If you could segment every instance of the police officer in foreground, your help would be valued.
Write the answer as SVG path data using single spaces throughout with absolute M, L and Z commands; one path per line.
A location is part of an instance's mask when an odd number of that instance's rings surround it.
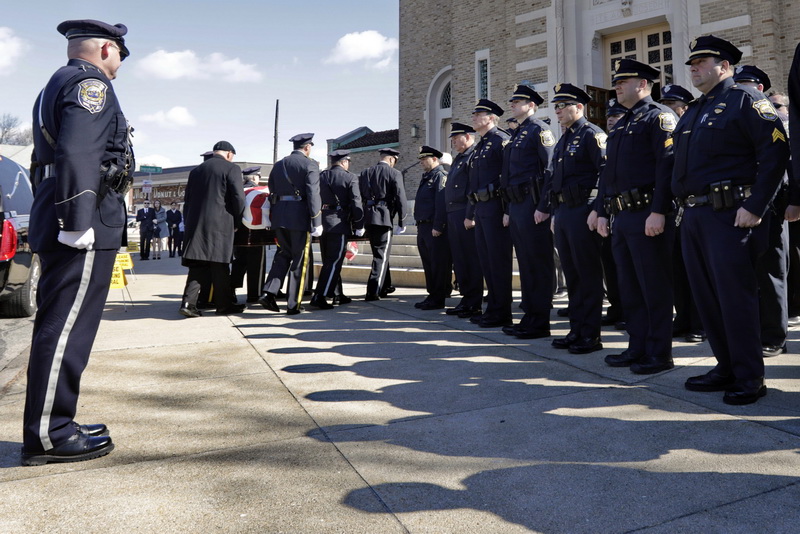
M 512 244 L 509 228 L 503 224 L 504 214 L 503 202 L 499 195 L 501 174 L 503 167 L 503 149 L 510 139 L 510 135 L 497 127 L 499 117 L 505 112 L 500 106 L 487 99 L 479 99 L 472 114 L 472 125 L 481 138 L 470 161 L 469 186 L 467 192 L 470 203 L 465 213 L 464 228 L 474 230 L 477 250 L 488 292 L 488 303 L 482 315 L 470 317 L 470 321 L 484 328 L 510 326 L 512 322 Z
M 360 192 L 364 206 L 364 220 L 373 256 L 371 271 L 368 280 L 365 301 L 380 301 L 381 295 L 387 289 L 386 277 L 391 249 L 392 234 L 402 234 L 406 231 L 404 223 L 407 211 L 407 203 L 402 173 L 394 167 L 398 161 L 399 151 L 389 148 L 379 149 L 381 159 L 379 163 L 362 171 L 359 177 Z M 393 227 L 395 212 L 398 217 L 397 225 Z
M 788 335 L 788 289 L 787 285 L 788 269 L 789 228 L 784 216 L 788 203 L 788 178 L 785 174 L 777 193 L 770 203 L 762 224 L 767 225 L 769 241 L 766 249 L 758 262 L 757 271 L 759 290 L 759 312 L 761 323 L 761 339 L 764 357 L 777 356 L 787 351 L 786 342 Z M 750 65 L 736 66 L 734 73 L 734 81 L 739 85 L 748 86 L 766 94 L 772 84 L 767 74 L 757 67 Z
M 474 127 L 454 121 L 451 125 L 450 141 L 456 155 L 453 160 L 445 187 L 445 200 L 447 212 L 448 233 L 454 269 L 462 298 L 457 306 L 447 309 L 445 313 L 463 318 L 468 318 L 482 314 L 483 279 L 474 236 L 474 230 L 466 228 L 464 224 L 468 204 L 467 191 L 469 180 L 470 161 L 475 150 Z
M 331 168 L 320 173 L 320 192 L 322 214 L 323 232 L 320 242 L 320 250 L 322 258 L 322 265 L 314 294 L 309 304 L 320 309 L 333 309 L 333 304 L 327 302 L 326 297 L 335 298 L 341 284 L 340 276 L 346 250 L 347 240 L 352 233 L 360 237 L 364 235 L 363 212 L 358 177 L 349 171 L 350 163 L 349 150 L 335 150 L 329 154 L 331 161 Z M 348 298 L 340 294 L 339 302 L 348 303 Z
M 417 244 L 424 271 L 428 296 L 422 301 L 415 304 L 416 308 L 424 310 L 444 309 L 446 298 L 450 296 L 452 289 L 452 257 L 448 240 L 447 215 L 444 189 L 446 185 L 448 173 L 440 163 L 443 153 L 429 146 L 421 146 L 418 158 L 424 171 L 415 198 L 414 213 L 417 229 Z
M 681 226 L 683 255 L 692 289 L 711 348 L 718 363 L 709 373 L 687 379 L 684 387 L 693 391 L 725 391 L 723 401 L 728 404 L 751 404 L 766 394 L 758 309 L 757 260 L 767 245 L 769 228 L 763 222 L 771 200 L 779 188 L 788 160 L 789 152 L 786 133 L 770 101 L 760 91 L 734 83 L 734 65 L 742 58 L 742 52 L 730 42 L 708 34 L 691 42 L 689 60 L 692 83 L 704 95 L 692 104 L 675 129 L 675 162 L 671 188 L 683 210 Z
M 671 251 L 674 241 L 674 219 L 670 216 L 672 201 L 669 188 L 672 168 L 672 132 L 676 123 L 676 116 L 670 108 L 654 102 L 651 96 L 654 81 L 661 75 L 658 70 L 636 60 L 622 59 L 616 61 L 612 80 L 619 104 L 627 108 L 626 114 L 608 134 L 607 161 L 600 178 L 600 193 L 596 204 L 599 216 L 596 223 L 599 233 L 605 237 L 609 234 L 608 217 L 613 216 L 612 246 L 629 337 L 629 347 L 622 354 L 606 356 L 607 365 L 618 367 L 629 366 L 634 374 L 651 374 L 672 368 L 672 275 Z M 594 224 L 592 213 L 588 222 L 591 228 Z
M 30 245 L 41 259 L 42 269 L 37 295 L 38 309 L 34 325 L 29 366 L 23 429 L 22 465 L 88 460 L 108 454 L 115 448 L 104 424 L 79 425 L 75 420 L 81 375 L 86 366 L 102 315 L 117 251 L 122 244 L 126 223 L 124 196 L 130 185 L 134 164 L 128 129 L 111 83 L 121 63 L 130 54 L 123 40 L 128 28 L 121 24 L 112 25 L 94 20 L 63 21 L 57 28 L 68 40 L 68 63 L 52 76 L 34 105 L 32 173 L 35 195 L 30 220 Z
M 260 305 L 271 311 L 281 311 L 275 299 L 288 272 L 287 299 L 287 315 L 298 315 L 301 311 L 301 304 L 309 263 L 311 238 L 322 236 L 322 222 L 318 164 L 310 158 L 313 133 L 302 133 L 288 139 L 293 143 L 294 151 L 274 165 L 269 176 L 270 201 L 272 205 L 270 219 L 277 238 L 279 248 L 268 275 L 263 294 L 259 299 Z
M 597 193 L 598 177 L 604 166 L 607 135 L 597 126 L 589 122 L 584 116 L 586 104 L 592 99 L 586 92 L 571 84 L 563 83 L 554 87 L 553 101 L 559 123 L 565 130 L 553 153 L 553 170 L 546 188 L 550 193 L 554 219 L 555 240 L 568 287 L 570 331 L 566 337 L 553 340 L 552 346 L 578 354 L 594 352 L 603 348 L 600 338 L 603 296 L 603 285 L 601 255 L 601 237 L 586 224 Z

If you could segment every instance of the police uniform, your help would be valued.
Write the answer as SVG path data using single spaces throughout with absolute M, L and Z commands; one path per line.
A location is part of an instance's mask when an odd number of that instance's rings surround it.
M 294 135 L 290 140 L 294 146 L 294 151 L 274 165 L 269 176 L 270 201 L 272 205 L 270 217 L 273 229 L 276 235 L 279 247 L 268 275 L 263 294 L 259 301 L 267 309 L 278 311 L 275 299 L 288 272 L 287 301 L 287 315 L 294 315 L 300 313 L 302 300 L 309 262 L 311 243 L 311 229 L 322 225 L 318 164 L 303 153 L 302 147 L 312 143 L 313 133 Z
M 359 176 L 359 183 L 362 200 L 364 204 L 364 221 L 373 256 L 372 266 L 367 285 L 366 300 L 371 301 L 381 299 L 379 293 L 385 289 L 393 230 L 394 214 L 398 215 L 398 226 L 403 229 L 407 211 L 407 203 L 402 173 L 384 160 L 364 170 Z M 399 157 L 399 151 L 387 148 L 379 151 L 383 156 Z
M 179 226 L 183 219 L 181 212 L 177 209 L 171 209 L 166 211 L 166 221 L 168 228 L 168 249 L 170 257 L 175 257 L 176 252 L 178 256 L 182 255 L 182 251 L 181 247 L 182 241 L 179 236 Z
M 788 178 L 784 176 L 778 191 L 770 203 L 761 224 L 768 227 L 768 242 L 766 250 L 757 263 L 757 274 L 759 290 L 759 313 L 761 325 L 761 339 L 764 356 L 776 356 L 786 351 L 786 340 L 788 336 L 788 292 L 787 283 L 789 260 L 788 256 L 789 242 L 789 226 L 784 216 L 788 201 Z M 767 74 L 754 65 L 742 65 L 735 68 L 734 81 L 738 84 L 745 85 L 749 83 L 762 86 L 761 92 L 766 94 L 772 84 Z
M 454 158 L 449 171 L 445 187 L 445 201 L 447 213 L 447 235 L 449 240 L 454 270 L 462 298 L 458 305 L 445 311 L 449 315 L 455 315 L 465 319 L 482 313 L 483 278 L 474 236 L 474 229 L 468 230 L 464 227 L 468 203 L 467 190 L 469 183 L 469 164 L 477 144 L 473 143 L 462 152 L 457 154 Z M 475 130 L 470 126 L 455 121 L 451 126 L 450 137 L 474 134 Z
M 553 341 L 553 347 L 567 349 L 574 353 L 587 353 L 602 349 L 600 337 L 603 297 L 603 286 L 601 256 L 601 237 L 587 227 L 587 220 L 597 193 L 598 177 L 605 164 L 605 153 L 607 134 L 582 116 L 565 129 L 555 148 L 553 156 L 553 169 L 546 188 L 550 195 L 553 212 L 555 241 L 568 287 L 570 331 L 567 336 Z M 555 85 L 552 102 L 587 104 L 592 99 L 583 91 L 570 83 Z
M 30 220 L 30 245 L 40 258 L 42 269 L 37 298 L 38 309 L 34 325 L 29 366 L 23 428 L 22 464 L 29 465 L 91 459 L 107 454 L 114 446 L 103 425 L 79 426 L 75 421 L 81 375 L 87 364 L 103 311 L 116 254 L 123 242 L 127 221 L 124 196 L 130 186 L 134 164 L 128 125 L 109 79 L 98 66 L 84 59 L 70 59 L 49 81 L 34 105 L 32 176 L 35 194 Z M 129 54 L 123 40 L 128 28 L 121 24 L 111 25 L 91 19 L 61 22 L 57 30 L 69 39 L 97 38 L 115 42 L 122 61 Z
M 447 216 L 445 197 L 445 188 L 448 174 L 442 165 L 438 165 L 423 174 L 415 198 L 414 213 L 417 229 L 417 245 L 424 271 L 428 296 L 421 302 L 414 305 L 420 309 L 427 310 L 442 309 L 452 290 L 452 258 L 448 239 Z M 419 159 L 430 157 L 441 159 L 443 153 L 429 146 L 421 146 Z M 441 232 L 438 236 L 433 236 L 433 231 Z
M 669 189 L 673 158 L 671 133 L 676 123 L 676 114 L 670 109 L 646 96 L 633 104 L 608 135 L 606 164 L 600 177 L 600 191 L 597 208 L 601 217 L 612 215 L 612 245 L 629 339 L 628 349 L 620 355 L 609 355 L 605 361 L 612 366 L 631 366 L 631 371 L 638 374 L 650 374 L 674 367 L 671 354 L 672 318 L 671 250 L 674 243 L 674 220 L 672 216 L 672 200 Z M 656 80 L 660 72 L 645 64 L 632 60 L 617 60 L 613 82 L 627 78 Z M 651 214 L 665 215 L 664 231 L 657 236 L 646 236 L 646 221 Z
M 763 223 L 751 228 L 734 226 L 737 215 L 763 217 L 781 182 L 789 154 L 785 131 L 770 101 L 756 90 L 736 84 L 731 77 L 725 77 L 691 105 L 675 129 L 675 160 L 672 189 L 683 209 L 681 226 L 683 255 L 692 289 L 711 348 L 718 364 L 710 373 L 686 380 L 686 388 L 695 391 L 726 391 L 723 401 L 730 404 L 750 404 L 766 393 L 758 311 L 757 259 L 767 245 L 769 228 Z M 742 54 L 733 44 L 713 36 L 703 36 L 692 42 L 689 62 L 712 56 L 736 65 Z
M 138 209 L 136 216 L 136 221 L 139 222 L 140 240 L 140 260 L 149 260 L 151 243 L 154 231 L 154 222 L 156 219 L 156 213 L 154 208 L 149 205 L 149 201 L 147 201 L 148 206 Z
M 231 266 L 231 280 L 234 288 L 241 288 L 244 284 L 245 274 L 247 279 L 246 302 L 251 303 L 257 302 L 265 281 L 265 245 L 256 246 L 235 246 L 234 251 L 234 256 Z M 258 187 L 260 166 L 253 166 L 242 170 L 244 191 L 246 196 L 249 188 Z M 244 227 L 240 227 L 240 231 L 249 231 Z
M 311 300 L 310 304 L 321 309 L 333 308 L 332 304 L 327 303 L 326 297 L 335 297 L 341 282 L 341 270 L 345 256 L 347 240 L 353 231 L 363 229 L 363 210 L 358 177 L 347 170 L 340 164 L 345 158 L 349 159 L 349 150 L 336 150 L 330 154 L 332 166 L 320 174 L 320 194 L 322 205 L 323 234 L 320 239 L 320 250 L 323 261 L 314 295 Z
M 469 178 L 468 197 L 471 201 L 465 213 L 466 218 L 475 221 L 474 236 L 484 278 L 488 290 L 487 305 L 482 316 L 472 316 L 471 321 L 482 327 L 509 326 L 512 322 L 512 245 L 509 227 L 503 226 L 504 205 L 499 195 L 501 172 L 503 168 L 503 149 L 510 139 L 510 134 L 493 126 L 479 141 L 471 158 Z M 505 112 L 497 104 L 486 99 L 480 99 L 476 105 L 473 113 L 486 112 L 499 116 Z
M 514 131 L 505 151 L 504 172 L 501 178 L 501 196 L 505 202 L 505 208 L 509 218 L 509 228 L 519 268 L 521 291 L 521 305 L 524 315 L 518 324 L 502 329 L 506 333 L 521 338 L 537 338 L 550 336 L 550 313 L 552 308 L 553 284 L 555 269 L 553 235 L 551 231 L 549 218 L 537 224 L 533 216 L 535 211 L 549 213 L 549 200 L 544 192 L 544 182 L 551 169 L 552 153 L 556 140 L 548 124 L 530 116 L 523 120 Z M 509 100 L 529 100 L 538 106 L 543 102 L 542 97 L 528 86 L 518 85 Z

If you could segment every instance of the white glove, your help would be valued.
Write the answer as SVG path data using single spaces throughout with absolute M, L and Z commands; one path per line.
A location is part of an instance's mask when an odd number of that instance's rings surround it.
M 406 227 L 396 226 L 394 229 L 394 233 L 395 235 L 399 235 L 405 233 L 406 229 Z
M 59 242 L 68 246 L 79 249 L 92 250 L 95 239 L 93 228 L 90 228 L 85 231 L 60 231 L 57 238 Z
M 361 237 L 365 235 L 365 228 L 355 229 L 355 234 L 357 237 Z
M 323 231 L 323 227 L 324 226 L 320 225 L 315 227 L 311 233 L 311 237 L 319 237 L 322 235 Z

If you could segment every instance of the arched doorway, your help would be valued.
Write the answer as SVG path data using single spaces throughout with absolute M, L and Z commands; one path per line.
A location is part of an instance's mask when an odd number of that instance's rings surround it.
M 452 97 L 451 93 L 452 67 L 448 65 L 435 75 L 430 84 L 426 104 L 426 130 L 425 143 L 443 152 L 450 152 L 449 132 L 452 115 Z

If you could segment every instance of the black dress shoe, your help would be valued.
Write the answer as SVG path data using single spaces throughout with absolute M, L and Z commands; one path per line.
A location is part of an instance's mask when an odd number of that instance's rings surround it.
M 266 292 L 258 299 L 258 303 L 264 308 L 270 311 L 279 312 L 280 309 L 276 301 L 276 296 L 268 292 Z
M 245 304 L 234 304 L 217 310 L 215 312 L 216 315 L 224 316 L 242 313 L 246 308 Z
M 764 377 L 743 381 L 737 381 L 734 385 L 727 389 L 723 397 L 723 402 L 730 405 L 745 405 L 754 403 L 759 399 L 767 394 L 767 388 L 764 382 Z
M 549 330 L 529 330 L 517 328 L 514 335 L 519 339 L 539 339 L 543 338 L 550 337 L 551 334 Z
M 421 307 L 429 302 L 429 301 L 427 298 L 422 301 L 418 302 L 414 304 L 414 307 L 418 309 L 423 308 Z
M 349 297 L 345 295 L 337 295 L 333 297 L 332 304 L 337 305 L 341 305 L 348 304 L 352 302 L 352 298 Z
M 440 303 L 432 301 L 428 301 L 428 302 L 422 304 L 419 308 L 421 310 L 437 310 L 444 309 L 444 306 L 445 307 L 443 302 Z
M 511 325 L 514 323 L 511 318 L 502 319 L 500 318 L 481 318 L 477 325 L 483 328 L 493 328 Z
M 106 436 L 109 434 L 109 430 L 105 424 L 96 424 L 80 425 L 76 423 L 74 424 L 76 431 L 89 436 Z
M 645 375 L 658 373 L 667 370 L 674 368 L 674 363 L 672 357 L 658 357 L 646 355 L 631 364 L 630 369 L 632 373 Z
M 698 343 L 702 342 L 706 340 L 706 336 L 705 332 L 701 330 L 691 331 L 685 335 L 685 341 L 691 343 Z
M 578 340 L 578 335 L 574 333 L 570 332 L 568 335 L 562 338 L 557 338 L 552 341 L 551 344 L 554 348 L 561 349 L 568 349 L 570 346 L 572 344 Z
M 483 314 L 477 314 L 469 318 L 470 322 L 474 324 L 479 324 L 481 321 L 483 317 Z
M 89 460 L 103 456 L 111 452 L 114 448 L 111 438 L 107 436 L 92 436 L 77 432 L 61 445 L 41 453 L 30 453 L 22 449 L 21 460 L 22 466 L 37 466 L 49 463 L 59 463 Z
M 287 310 L 287 314 L 288 316 L 292 316 L 297 315 L 304 311 L 304 307 L 300 306 L 299 308 L 292 308 Z
M 787 352 L 787 348 L 785 343 L 782 345 L 763 345 L 762 349 L 764 357 L 775 357 Z
M 458 313 L 458 317 L 463 319 L 466 318 L 478 317 L 482 315 L 482 311 L 481 307 L 465 307 L 462 311 Z
M 629 350 L 625 350 L 623 353 L 619 354 L 610 355 L 606 356 L 604 360 L 606 364 L 612 367 L 628 367 L 640 359 L 640 356 L 636 355 Z
M 685 389 L 692 391 L 705 392 L 711 392 L 724 391 L 733 386 L 735 382 L 735 378 L 731 375 L 727 374 L 722 374 L 716 367 L 704 375 L 702 375 L 688 378 L 685 383 Z
M 192 318 L 197 317 L 202 317 L 202 312 L 195 306 L 187 305 L 180 308 L 179 312 L 186 317 Z
M 391 285 L 383 289 L 381 292 L 387 295 L 395 292 L 396 290 L 395 286 Z
M 601 322 L 601 326 L 610 326 L 614 325 L 622 319 L 619 316 L 615 315 L 609 315 L 607 314 L 602 317 Z
M 366 295 L 364 300 L 367 301 L 377 301 L 381 300 L 381 297 L 379 295 L 369 294 L 367 295 Z
M 457 307 L 451 308 L 446 309 L 445 314 L 450 315 L 456 316 L 460 313 L 465 310 L 465 306 L 458 305 Z
M 601 350 L 604 348 L 599 337 L 585 337 L 577 340 L 568 347 L 568 351 L 573 354 L 586 354 Z
M 510 326 L 503 326 L 501 330 L 505 334 L 511 336 L 515 336 L 517 332 L 517 328 L 514 324 Z
M 287 295 L 281 290 L 279 290 L 275 297 L 277 299 L 285 300 L 287 297 Z
M 624 331 L 628 328 L 625 321 L 618 321 L 614 326 L 616 330 L 620 331 Z
M 566 308 L 562 308 L 558 310 L 557 311 L 556 313 L 558 317 L 568 317 L 569 315 L 569 309 L 568 307 Z
M 258 303 L 259 299 L 259 297 L 249 297 L 246 299 L 246 303 L 249 304 L 253 304 Z
M 318 295 L 314 295 L 311 299 L 309 303 L 310 306 L 323 310 L 332 309 L 334 308 L 333 304 L 329 304 L 324 296 Z

